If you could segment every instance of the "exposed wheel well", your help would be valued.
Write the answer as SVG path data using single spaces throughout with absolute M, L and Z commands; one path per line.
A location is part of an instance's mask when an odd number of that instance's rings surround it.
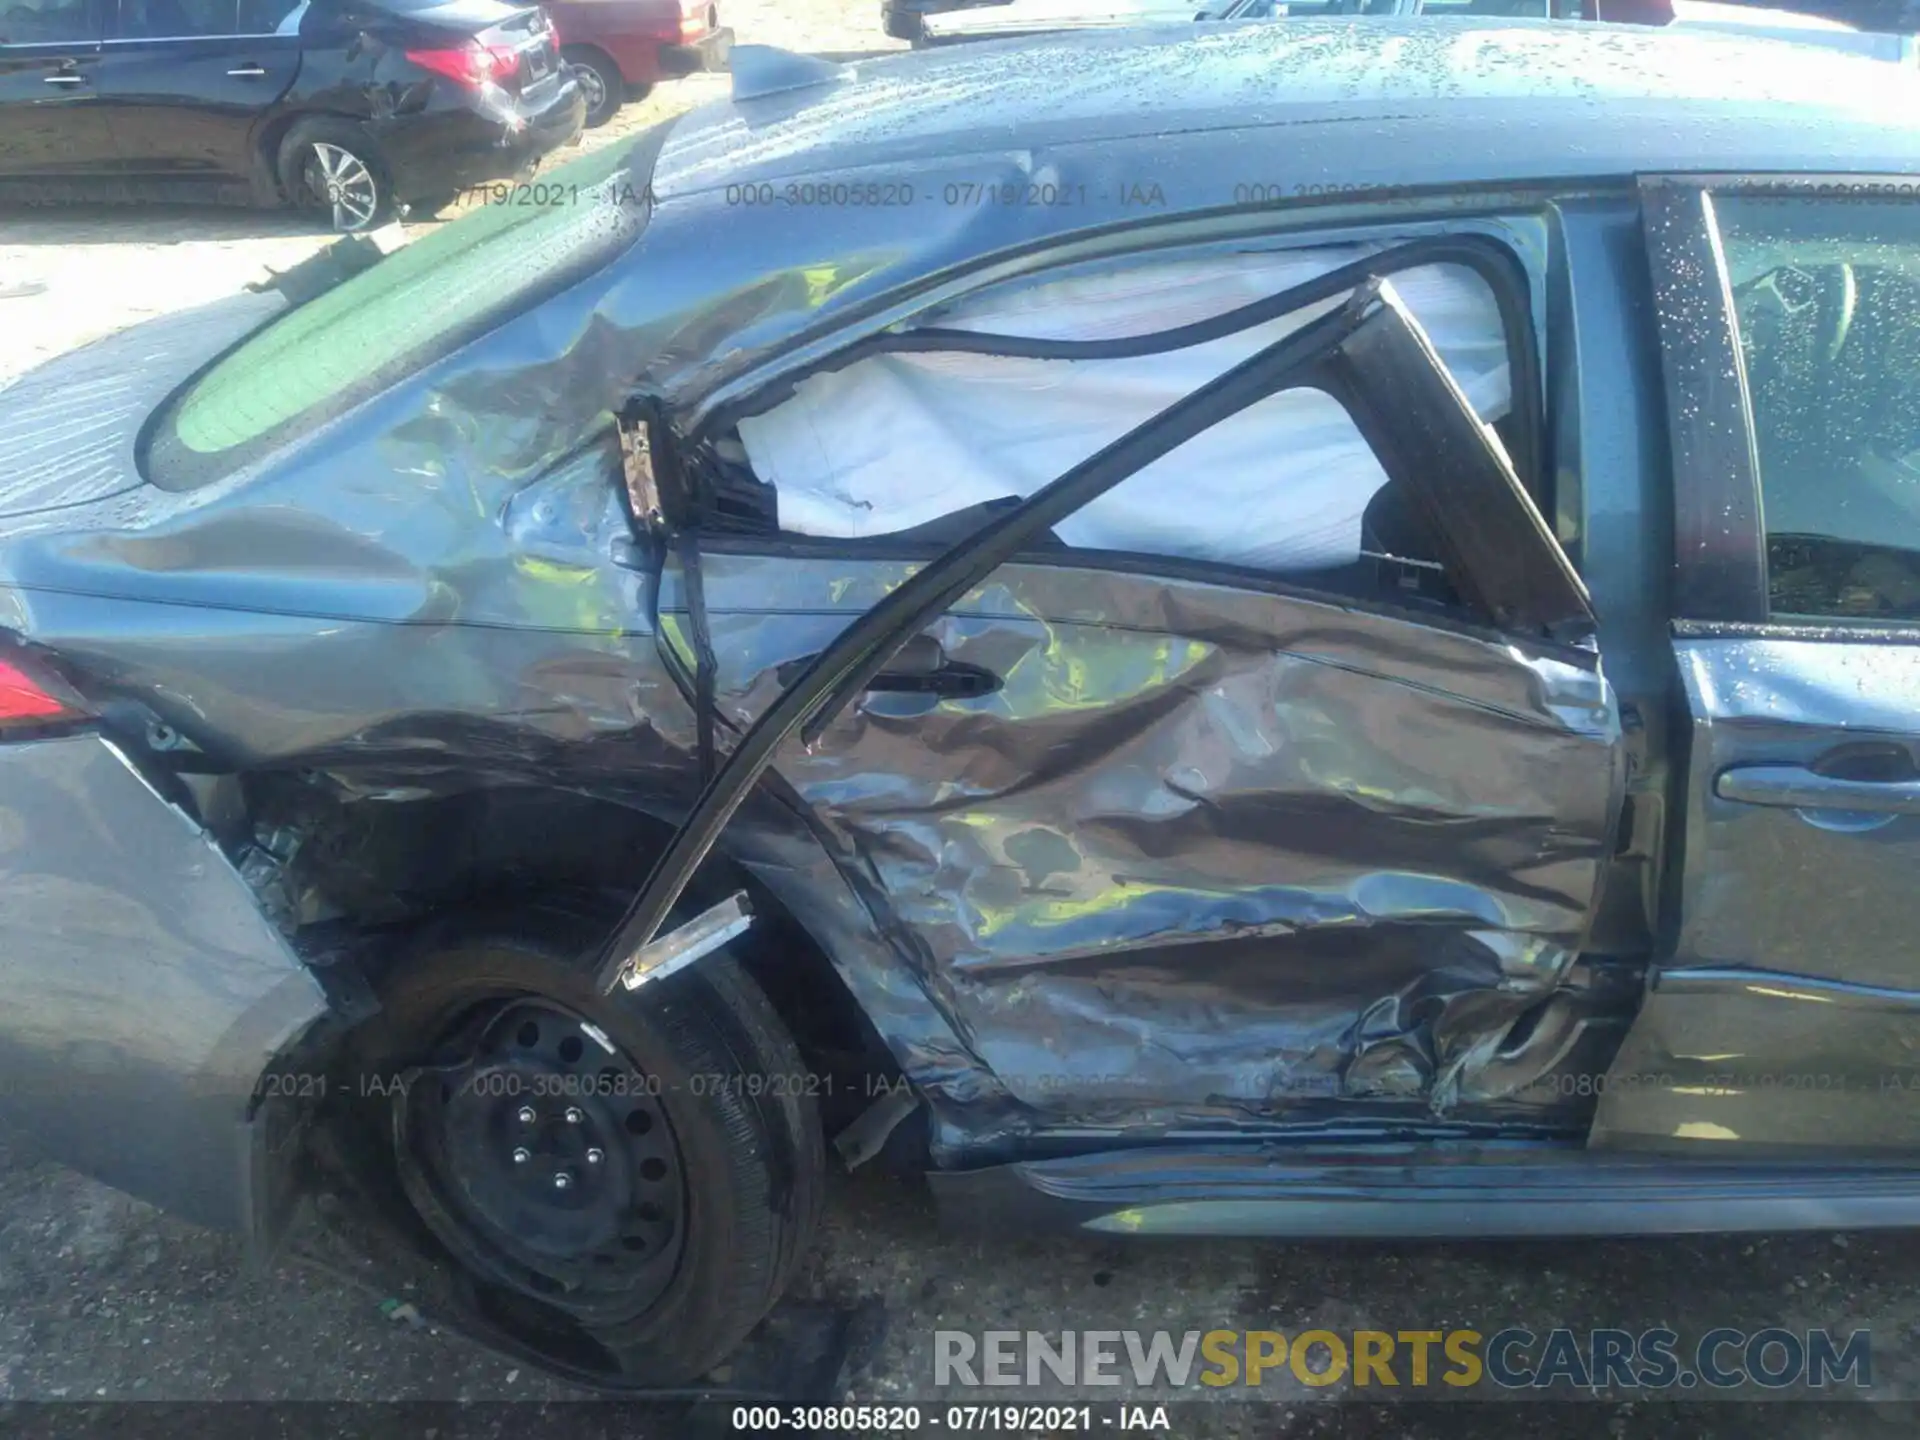
M 270 899 L 307 945 L 352 960 L 371 977 L 405 948 L 402 942 L 425 923 L 478 911 L 498 913 L 560 896 L 580 897 L 612 914 L 637 890 L 673 832 L 669 823 L 630 807 L 571 791 L 527 786 L 488 788 L 414 801 L 342 800 L 318 777 L 280 775 L 247 783 L 252 835 L 269 847 L 251 853 L 275 872 L 267 884 Z M 756 922 L 729 950 L 767 994 L 813 1071 L 834 1077 L 830 1092 L 844 1103 L 822 1105 L 829 1134 L 859 1113 L 874 1081 L 898 1076 L 890 1055 L 823 950 L 763 885 L 733 860 L 717 856 L 703 868 L 688 896 L 693 908 L 744 888 L 751 896 Z
M 562 57 L 570 59 L 580 56 L 590 56 L 596 60 L 605 62 L 617 77 L 622 73 L 617 61 L 603 47 L 591 42 L 570 42 L 563 45 L 561 49 Z

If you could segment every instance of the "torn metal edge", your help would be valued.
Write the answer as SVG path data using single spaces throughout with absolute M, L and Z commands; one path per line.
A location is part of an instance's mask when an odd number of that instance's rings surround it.
M 673 974 L 689 966 L 745 932 L 753 925 L 753 916 L 746 893 L 742 890 L 664 935 L 645 944 L 631 954 L 603 967 L 597 978 L 601 991 L 610 993 L 618 987 L 631 991 Z

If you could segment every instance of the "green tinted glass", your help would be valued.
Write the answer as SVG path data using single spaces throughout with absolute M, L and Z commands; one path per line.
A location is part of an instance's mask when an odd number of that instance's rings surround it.
M 518 300 L 559 274 L 605 259 L 633 241 L 645 219 L 644 200 L 625 169 L 631 146 L 612 146 L 543 175 L 538 182 L 431 232 L 273 323 L 222 359 L 188 390 L 171 416 L 172 437 L 190 453 L 213 455 L 245 445 L 333 401 L 410 360 L 420 365 L 491 317 L 505 318 Z M 529 193 L 547 203 L 516 203 L 518 194 Z

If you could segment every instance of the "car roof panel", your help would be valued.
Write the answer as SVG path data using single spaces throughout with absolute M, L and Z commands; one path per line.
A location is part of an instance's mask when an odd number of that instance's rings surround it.
M 837 81 L 758 99 L 709 105 L 681 120 L 660 156 L 653 187 L 659 197 L 874 165 L 900 166 L 1014 148 L 1057 148 L 1096 142 L 1139 150 L 1164 137 L 1202 132 L 1259 146 L 1283 169 L 1293 148 L 1262 131 L 1311 125 L 1313 170 L 1364 168 L 1378 184 L 1459 183 L 1698 167 L 1829 170 L 1920 169 L 1920 72 L 1909 66 L 1771 39 L 1585 23 L 1386 17 L 1157 26 L 954 46 L 854 62 Z M 1444 164 L 1448 134 L 1473 137 L 1476 176 Z M 1381 152 L 1381 126 L 1403 133 L 1411 120 L 1438 142 Z

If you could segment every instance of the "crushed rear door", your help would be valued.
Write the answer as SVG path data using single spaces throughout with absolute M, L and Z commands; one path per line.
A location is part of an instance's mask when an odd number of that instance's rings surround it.
M 1372 1100 L 1419 1118 L 1480 1095 L 1508 1096 L 1582 1042 L 1581 1004 L 1565 998 L 1617 820 L 1622 762 L 1617 708 L 1598 666 L 1589 602 L 1531 499 L 1384 276 L 1411 258 L 1390 251 L 1262 313 L 1345 294 L 1347 300 L 1149 419 L 923 564 L 709 544 L 699 548 L 707 642 L 683 656 L 736 741 L 606 948 L 601 976 L 610 988 L 657 932 L 730 817 L 770 766 L 811 810 L 858 892 L 895 938 L 907 982 L 862 1000 L 956 1134 L 968 1131 L 967 1098 L 990 1075 L 1045 1125 L 1251 1122 Z M 1342 404 L 1430 533 L 1470 626 L 1315 596 L 1032 551 L 1046 531 L 1157 459 L 1276 392 L 1307 385 Z M 972 1056 L 913 1054 L 913 1007 L 940 1009 Z

